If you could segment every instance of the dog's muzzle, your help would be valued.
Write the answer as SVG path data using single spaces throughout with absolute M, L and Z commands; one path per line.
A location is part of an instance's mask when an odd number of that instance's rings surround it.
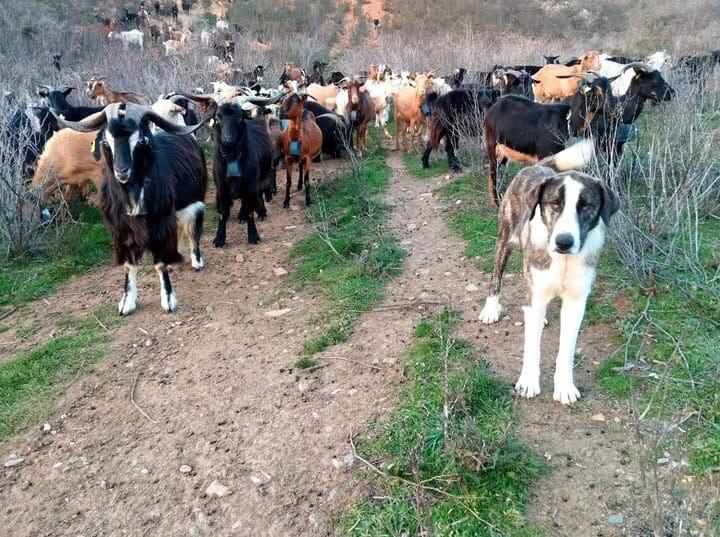
M 567 233 L 556 235 L 555 242 L 556 252 L 563 254 L 567 254 L 571 252 L 574 244 L 574 240 L 572 235 Z

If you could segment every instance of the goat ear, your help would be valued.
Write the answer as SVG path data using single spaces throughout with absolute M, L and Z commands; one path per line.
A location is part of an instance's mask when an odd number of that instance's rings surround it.
M 619 210 L 620 204 L 619 198 L 616 192 L 606 185 L 602 184 L 603 194 L 603 204 L 601 212 L 601 217 L 605 225 L 609 225 L 610 218 Z
M 45 98 L 49 97 L 49 91 L 47 88 L 38 86 L 36 91 L 39 96 Z

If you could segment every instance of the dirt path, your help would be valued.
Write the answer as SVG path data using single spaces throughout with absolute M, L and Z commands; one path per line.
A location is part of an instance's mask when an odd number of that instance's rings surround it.
M 289 268 L 288 252 L 292 243 L 307 233 L 297 197 L 290 212 L 282 212 L 273 201 L 269 221 L 260 225 L 263 244 L 250 248 L 236 223 L 229 228 L 230 245 L 221 251 L 210 248 L 210 231 L 203 241 L 208 269 L 199 275 L 182 266 L 173 273 L 182 307 L 176 315 L 160 314 L 156 276 L 145 266 L 139 281 L 139 311 L 112 330 L 114 343 L 108 358 L 76 383 L 61 400 L 49 434 L 36 429 L 0 445 L 0 463 L 17 454 L 26 460 L 21 466 L 0 469 L 0 525 L 12 536 L 111 535 L 206 535 L 307 536 L 332 535 L 333 517 L 356 498 L 360 490 L 345 466 L 348 434 L 368 420 L 386 415 L 394 404 L 394 385 L 401 380 L 401 357 L 409 346 L 413 328 L 422 317 L 447 305 L 461 312 L 460 334 L 483 348 L 494 372 L 513 383 L 521 365 L 522 331 L 519 306 L 522 295 L 519 278 L 508 279 L 505 297 L 511 319 L 489 328 L 477 322 L 482 293 L 467 291 L 470 283 L 485 287 L 486 279 L 463 254 L 464 246 L 445 227 L 443 203 L 433 191 L 447 179 L 418 180 L 406 174 L 399 153 L 388 158 L 394 173 L 387 198 L 394 206 L 387 225 L 407 252 L 403 274 L 391 283 L 384 303 L 361 318 L 349 341 L 318 357 L 322 367 L 306 375 L 293 369 L 303 342 L 319 328 L 309 322 L 323 307 L 322 298 L 298 291 L 273 273 L 275 267 Z M 591 374 L 608 352 L 608 331 L 591 327 L 582 333 L 579 348 L 584 360 L 578 370 L 578 382 L 586 396 L 582 404 L 567 410 L 552 402 L 550 368 L 543 369 L 543 394 L 534 401 L 520 401 L 521 435 L 548 461 L 551 472 L 534 487 L 530 515 L 553 535 L 620 535 L 603 521 L 618 511 L 632 524 L 636 466 L 624 414 L 597 397 Z M 75 280 L 48 300 L 50 312 L 70 305 L 78 313 L 118 299 L 119 270 L 109 267 Z M 551 310 L 546 347 L 553 350 L 557 340 L 557 312 Z M 136 378 L 135 400 L 154 422 L 144 417 L 131 401 L 130 392 Z M 217 480 L 219 497 L 206 490 Z M 340 358 L 377 365 L 380 371 Z M 42 303 L 33 314 L 42 317 L 46 304 Z M 548 349 L 543 365 L 552 362 Z

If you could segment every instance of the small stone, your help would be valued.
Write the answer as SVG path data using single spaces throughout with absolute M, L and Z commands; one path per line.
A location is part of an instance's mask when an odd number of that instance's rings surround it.
M 283 277 L 288 275 L 288 271 L 285 269 L 281 267 L 276 267 L 273 271 L 276 277 Z
M 25 459 L 21 457 L 15 457 L 17 458 L 12 458 L 7 460 L 4 464 L 4 467 L 8 468 L 13 467 L 19 466 L 23 463 Z
M 187 474 L 191 472 L 192 471 L 192 467 L 190 465 L 184 464 L 180 466 L 179 471 L 184 474 Z
M 348 453 L 343 457 L 343 461 L 345 465 L 348 469 L 352 468 L 354 464 L 354 457 L 353 453 Z
M 593 415 L 591 417 L 592 422 L 593 421 L 599 422 L 603 422 L 605 421 L 605 417 L 604 414 L 600 413 Z
M 208 305 L 206 308 L 206 312 L 209 313 L 213 313 L 214 311 L 214 307 L 212 305 Z
M 466 286 L 466 291 L 469 292 L 476 292 L 480 289 L 479 288 L 476 284 L 471 283 Z
M 152 341 L 151 339 L 147 339 L 145 342 L 145 347 L 150 347 L 152 345 Z
M 413 223 L 407 224 L 407 229 L 411 231 L 417 229 L 417 225 Z
M 340 470 L 344 468 L 344 464 L 342 460 L 335 458 L 337 457 L 333 457 L 331 461 L 331 462 L 333 466 L 336 470 Z
M 299 382 L 297 386 L 299 391 L 302 393 L 302 392 L 306 392 L 309 388 L 309 383 L 303 382 Z
M 607 523 L 610 525 L 615 526 L 622 526 L 624 523 L 624 516 L 621 514 L 612 514 L 614 515 L 610 515 L 607 519 Z
M 455 201 L 456 205 L 458 205 L 462 204 L 462 199 L 459 199 Z
M 215 480 L 206 488 L 205 492 L 208 497 L 214 496 L 220 498 L 228 495 L 233 492 L 227 487 L 223 485 L 216 480 Z
M 420 269 L 418 272 L 419 275 L 424 278 L 429 276 L 430 272 L 430 270 L 426 268 L 422 268 L 424 269 Z
M 141 470 L 141 474 L 146 475 L 150 474 L 149 473 L 149 470 L 146 468 L 142 468 Z
M 664 465 L 669 463 L 670 461 L 670 459 L 666 457 L 662 457 L 657 459 L 656 462 L 659 465 Z
M 320 522 L 320 520 L 318 516 L 314 513 L 310 513 L 308 517 L 309 522 L 315 526 L 319 526 Z
M 242 263 L 246 260 L 245 259 L 243 254 L 237 254 L 235 257 L 235 261 L 238 263 Z
M 444 177 L 445 180 L 449 180 L 450 179 L 450 175 L 448 174 L 447 173 Z
M 251 482 L 257 486 L 258 486 L 262 485 L 264 481 L 263 481 L 262 477 L 259 476 L 253 473 L 250 477 Z
M 273 318 L 279 317 L 285 315 L 291 311 L 291 309 L 289 308 L 284 308 L 282 309 L 266 311 L 264 315 Z
M 552 454 L 548 452 L 545 452 L 544 454 L 544 458 L 549 461 L 552 459 Z
M 516 321 L 515 323 L 514 321 L 514 326 L 519 327 L 523 325 L 523 322 L 521 321 Z
M 46 433 L 50 432 L 52 430 L 52 426 L 48 423 L 45 423 L 42 428 L 42 431 Z

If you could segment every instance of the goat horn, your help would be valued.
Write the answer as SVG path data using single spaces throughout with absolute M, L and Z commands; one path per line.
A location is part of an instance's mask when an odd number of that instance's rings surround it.
M 70 128 L 71 129 L 80 132 L 91 132 L 99 129 L 107 123 L 107 116 L 106 112 L 111 104 L 108 107 L 85 118 L 78 122 L 70 121 L 64 119 L 55 113 L 50 107 L 49 111 L 57 120 L 60 127 Z
M 156 126 L 169 133 L 179 135 L 189 135 L 205 125 L 208 121 L 214 117 L 217 106 L 215 106 L 211 113 L 197 125 L 190 126 L 180 125 L 170 122 L 150 108 L 148 107 L 142 107 L 143 109 L 142 120 L 152 121 Z
M 623 68 L 623 72 L 624 72 L 631 68 L 639 68 L 647 72 L 651 72 L 654 69 L 647 64 L 643 62 L 633 62 L 629 64 L 628 64 Z

